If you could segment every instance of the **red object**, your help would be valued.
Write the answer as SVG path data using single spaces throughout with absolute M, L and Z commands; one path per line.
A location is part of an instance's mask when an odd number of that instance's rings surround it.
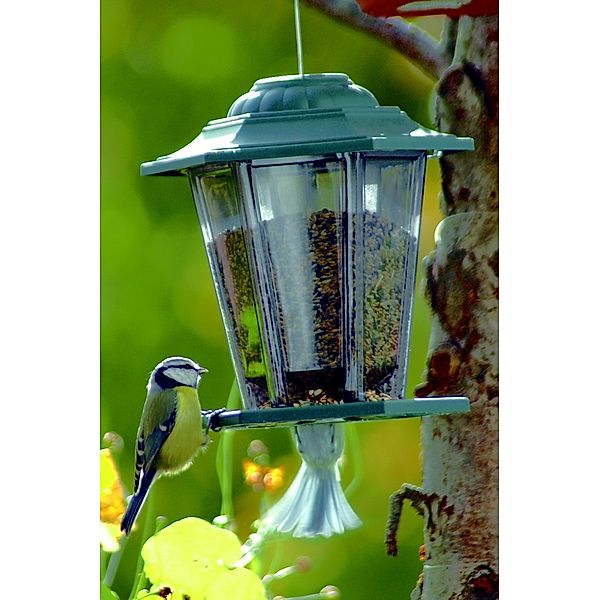
M 372 16 L 381 17 L 401 16 L 406 17 L 416 17 L 421 16 L 444 15 L 453 18 L 464 16 L 476 17 L 494 15 L 498 14 L 499 10 L 499 0 L 472 0 L 468 3 L 458 8 L 448 8 L 436 6 L 436 0 L 431 0 L 432 8 L 430 9 L 424 8 L 414 9 L 402 7 L 413 2 L 415 0 L 356 0 L 364 12 Z

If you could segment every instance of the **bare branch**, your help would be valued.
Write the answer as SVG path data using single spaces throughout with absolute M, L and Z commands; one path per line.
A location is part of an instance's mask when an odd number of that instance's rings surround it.
M 385 531 L 385 539 L 387 554 L 391 556 L 397 556 L 397 531 L 399 526 L 404 500 L 409 501 L 418 514 L 425 519 L 425 524 L 431 539 L 437 538 L 441 532 L 447 519 L 455 511 L 446 496 L 441 496 L 435 493 L 429 493 L 420 487 L 405 483 L 389 497 L 389 513 Z
M 446 68 L 450 65 L 450 61 L 443 47 L 424 31 L 400 18 L 385 18 L 373 17 L 365 14 L 354 0 L 304 0 L 305 4 L 312 6 L 324 13 L 359 30 L 367 32 L 396 49 L 403 54 L 425 73 L 435 79 L 439 79 Z
M 419 487 L 406 483 L 389 497 L 389 513 L 385 531 L 385 541 L 388 555 L 393 556 L 397 556 L 397 532 L 401 517 L 402 507 L 404 500 L 410 501 L 413 506 L 421 516 L 423 516 L 426 497 L 426 493 Z

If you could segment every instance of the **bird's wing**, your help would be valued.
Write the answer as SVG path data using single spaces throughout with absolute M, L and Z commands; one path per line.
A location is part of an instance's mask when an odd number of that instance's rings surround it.
M 142 428 L 140 427 L 137 434 L 136 455 L 135 471 L 133 491 L 135 495 L 138 491 L 142 473 L 144 469 L 145 459 L 145 447 L 144 438 L 142 434 Z
M 152 465 L 159 451 L 172 431 L 175 424 L 176 416 L 176 402 L 151 402 L 148 409 L 155 413 L 151 422 L 158 422 L 158 425 L 149 431 L 145 431 L 142 425 L 138 431 L 134 485 L 134 492 L 137 491 L 144 473 L 148 471 Z M 147 422 L 144 418 L 143 423 Z

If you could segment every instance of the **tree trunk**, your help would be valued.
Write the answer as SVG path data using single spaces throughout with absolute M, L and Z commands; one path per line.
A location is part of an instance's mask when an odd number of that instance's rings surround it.
M 437 250 L 426 259 L 425 291 L 434 314 L 426 381 L 415 390 L 418 397 L 466 394 L 471 401 L 471 414 L 422 419 L 423 488 L 405 483 L 390 499 L 390 514 L 385 536 L 389 555 L 397 554 L 396 533 L 404 500 L 409 501 L 424 518 L 425 566 L 411 600 L 497 600 L 498 594 L 498 200 L 498 16 L 447 18 L 443 39 L 439 44 L 413 25 L 396 18 L 384 19 L 364 14 L 354 0 L 304 0 L 332 17 L 370 34 L 405 54 L 425 73 L 437 79 L 436 122 L 441 131 L 475 138 L 475 151 L 444 156 L 440 160 L 442 176 L 441 209 L 445 217 L 436 233 Z M 394 9 L 380 3 L 378 15 Z M 432 0 L 429 9 L 442 9 Z
M 475 138 L 476 152 L 451 155 L 441 158 L 442 184 L 441 208 L 445 216 L 436 233 L 436 249 L 426 260 L 425 291 L 434 314 L 426 381 L 417 390 L 418 397 L 463 394 L 471 399 L 471 414 L 424 418 L 422 425 L 423 466 L 424 470 L 421 509 L 425 516 L 425 566 L 411 600 L 490 600 L 498 598 L 498 17 L 461 18 L 447 43 L 455 48 L 452 64 L 441 77 L 437 89 L 436 119 L 439 130 Z

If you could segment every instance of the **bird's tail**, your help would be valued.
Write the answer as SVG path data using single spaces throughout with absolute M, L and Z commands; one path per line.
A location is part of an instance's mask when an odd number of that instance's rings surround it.
M 263 531 L 277 531 L 283 533 L 292 533 L 294 537 L 312 537 L 319 536 L 329 537 L 360 526 L 361 522 L 346 499 L 340 483 L 337 464 L 324 467 L 315 467 L 303 462 L 295 479 L 279 502 L 269 510 L 264 519 Z
M 142 476 L 138 490 L 134 493 L 129 502 L 126 510 L 121 522 L 121 530 L 128 536 L 141 509 L 149 491 L 156 474 L 156 469 L 151 469 Z

